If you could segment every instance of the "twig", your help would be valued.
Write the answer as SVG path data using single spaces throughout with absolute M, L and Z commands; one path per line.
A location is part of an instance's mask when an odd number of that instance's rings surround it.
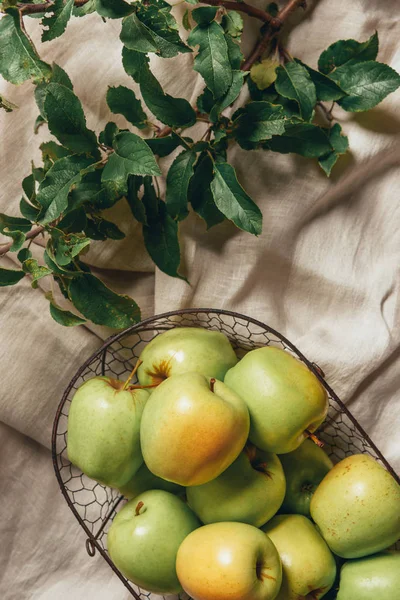
M 26 239 L 32 239 L 44 232 L 45 228 L 41 226 L 34 229 L 33 229 L 26 234 Z M 12 246 L 14 242 L 12 241 L 0 248 L 0 255 L 4 255 L 5 254 L 9 251 Z
M 22 15 L 25 15 L 41 13 L 49 11 L 54 5 L 54 1 L 49 1 L 39 4 L 27 4 L 21 3 L 17 4 L 17 8 L 18 7 Z M 86 4 L 90 0 L 75 0 L 74 5 L 76 7 L 80 7 Z
M 203 3 L 213 6 L 221 6 L 227 9 L 232 10 L 239 11 L 244 13 L 250 16 L 258 19 L 269 24 L 273 28 L 279 29 L 281 26 L 279 19 L 273 17 L 266 11 L 257 8 L 244 2 L 240 2 L 223 0 L 204 0 Z
M 297 8 L 301 7 L 305 8 L 306 4 L 305 0 L 290 0 L 279 12 L 276 19 L 279 23 L 279 28 L 273 28 L 269 27 L 261 39 L 257 44 L 251 54 L 243 64 L 241 70 L 248 71 L 251 67 L 262 55 L 266 50 L 269 44 L 280 31 L 284 23 L 287 19 Z
M 332 116 L 332 111 L 334 107 L 334 101 L 330 109 L 328 109 L 320 100 L 318 103 L 317 101 L 317 105 L 321 110 L 321 111 L 328 122 L 331 123 L 334 119 L 333 114 Z

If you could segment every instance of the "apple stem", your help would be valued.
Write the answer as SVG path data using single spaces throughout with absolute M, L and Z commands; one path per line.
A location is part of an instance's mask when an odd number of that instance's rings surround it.
M 157 387 L 161 384 L 157 383 L 153 383 L 155 384 L 141 385 L 130 385 L 129 387 L 130 391 L 132 389 L 144 389 Z
M 126 380 L 124 385 L 122 389 L 125 390 L 126 390 L 127 387 L 137 371 L 139 367 L 142 363 L 143 361 L 139 359 L 138 359 L 127 380 Z
M 321 448 L 324 447 L 324 442 L 323 442 L 314 434 L 308 430 L 305 430 L 305 432 L 310 439 L 319 447 Z
M 140 511 L 143 507 L 144 506 L 144 502 L 140 501 L 137 505 L 135 511 L 135 516 L 139 516 L 140 512 Z
M 211 392 L 214 392 L 214 388 L 216 381 L 216 379 L 215 378 L 211 378 L 210 381 L 210 388 Z

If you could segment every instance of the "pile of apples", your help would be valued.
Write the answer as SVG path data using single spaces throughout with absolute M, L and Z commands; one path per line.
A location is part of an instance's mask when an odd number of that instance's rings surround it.
M 301 362 L 283 350 L 268 346 L 249 351 L 239 362 L 225 334 L 200 328 L 174 328 L 153 338 L 144 349 L 129 379 L 125 382 L 104 376 L 91 378 L 77 390 L 70 407 L 68 427 L 68 453 L 70 461 L 96 481 L 119 489 L 129 500 L 119 512 L 108 531 L 107 546 L 113 562 L 128 579 L 147 591 L 164 594 L 186 592 L 195 600 L 317 600 L 337 589 L 337 600 L 400 600 L 400 553 L 385 550 L 400 538 L 400 485 L 378 462 L 364 454 L 349 456 L 334 466 L 314 433 L 327 416 L 328 395 L 316 376 Z M 131 384 L 136 373 L 139 383 Z

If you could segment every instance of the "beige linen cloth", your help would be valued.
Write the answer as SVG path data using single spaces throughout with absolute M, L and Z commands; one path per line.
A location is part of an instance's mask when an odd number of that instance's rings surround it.
M 140 231 L 122 202 L 110 215 L 128 235 L 122 242 L 94 243 L 87 259 L 101 277 L 117 291 L 131 294 L 141 306 L 143 316 L 184 307 L 212 307 L 236 310 L 262 320 L 286 335 L 311 359 L 321 364 L 331 385 L 343 399 L 395 468 L 400 471 L 400 409 L 398 388 L 400 384 L 399 173 L 400 125 L 399 94 L 394 94 L 367 115 L 334 111 L 349 137 L 351 152 L 340 160 L 329 181 L 313 162 L 296 156 L 232 149 L 230 157 L 246 190 L 256 201 L 264 214 L 264 229 L 259 239 L 248 235 L 226 222 L 206 233 L 204 223 L 194 214 L 181 226 L 182 266 L 192 285 L 168 277 L 156 270 L 144 251 Z M 4 600 L 122 600 L 131 597 L 100 556 L 89 558 L 85 550 L 85 536 L 60 494 L 51 463 L 50 446 L 52 420 L 64 388 L 79 366 L 112 331 L 93 326 L 65 329 L 52 321 L 44 294 L 49 284 L 44 278 L 41 290 L 32 290 L 28 278 L 14 288 L 0 288 L 0 369 L 1 381 L 0 404 L 0 509 L 0 597 Z M 118 20 L 104 23 L 97 15 L 72 20 L 62 39 L 38 46 L 41 54 L 48 62 L 55 61 L 69 73 L 85 110 L 89 126 L 99 132 L 109 119 L 125 125 L 124 119 L 109 113 L 105 99 L 108 84 L 134 86 L 121 67 Z M 366 39 L 378 28 L 381 44 L 379 59 L 400 70 L 400 22 L 396 0 L 354 1 L 311 0 L 306 14 L 295 13 L 288 47 L 291 53 L 314 67 L 320 52 L 338 38 Z M 0 211 L 17 215 L 22 178 L 29 173 L 31 158 L 40 163 L 39 142 L 50 137 L 43 126 L 36 137 L 32 129 L 37 114 L 30 82 L 18 88 L 1 82 L 1 92 L 21 108 L 12 114 L 1 114 L 0 172 L 1 176 Z M 191 68 L 192 56 L 184 55 L 152 64 L 168 93 L 194 101 L 203 84 Z M 246 55 L 252 47 L 259 23 L 247 18 L 248 29 L 243 44 Z M 31 19 L 27 26 L 36 43 L 39 39 L 37 21 Z M 14 267 L 15 254 L 2 258 L 1 266 Z M 36 257 L 42 252 L 39 241 L 32 246 Z M 177 14 L 184 12 L 183 5 L 175 8 Z

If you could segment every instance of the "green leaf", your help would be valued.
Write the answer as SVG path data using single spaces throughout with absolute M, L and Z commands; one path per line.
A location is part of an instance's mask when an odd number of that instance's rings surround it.
M 33 206 L 29 203 L 23 198 L 21 198 L 19 208 L 22 215 L 27 219 L 34 222 L 37 222 L 38 217 L 40 210 Z
M 242 17 L 239 12 L 235 11 L 229 11 L 223 15 L 222 19 L 221 24 L 225 32 L 234 38 L 240 38 L 243 31 L 243 21 Z
M 143 233 L 145 246 L 150 256 L 158 268 L 163 272 L 170 276 L 187 280 L 177 272 L 180 264 L 180 250 L 178 238 L 178 224 L 168 213 L 164 202 L 159 202 L 159 212 L 157 218 L 150 221 L 148 225 L 143 225 Z
M 358 62 L 374 60 L 378 56 L 379 44 L 378 35 L 376 31 L 366 42 L 359 42 L 353 39 L 343 40 L 338 41 L 329 46 L 327 50 L 323 51 L 319 58 L 318 65 L 318 70 L 327 75 L 336 68 L 345 64 L 351 60 L 355 60 Z
M 196 104 L 198 109 L 201 113 L 210 113 L 212 109 L 215 104 L 215 101 L 212 92 L 206 87 L 203 92 L 200 96 L 198 96 Z
M 98 157 L 97 142 L 94 132 L 86 128 L 86 121 L 81 103 L 75 94 L 71 90 L 60 84 L 56 83 L 51 83 L 47 86 L 44 104 L 44 109 L 50 132 L 60 141 L 62 145 L 77 153 L 91 153 L 93 156 Z
M 300 124 L 288 124 L 284 134 L 280 136 L 275 136 L 270 140 L 266 142 L 266 147 L 273 151 L 284 154 L 289 153 L 296 153 L 309 158 L 315 157 L 317 158 L 331 152 L 332 148 L 328 138 L 323 129 L 308 123 Z
M 275 82 L 275 87 L 278 93 L 287 98 L 296 101 L 299 106 L 301 115 L 304 120 L 308 121 L 312 118 L 314 107 L 317 101 L 315 86 L 307 70 L 301 65 L 295 62 L 291 62 L 283 66 L 277 67 L 277 78 Z
M 198 53 L 194 61 L 194 70 L 200 73 L 216 100 L 222 97 L 227 91 L 232 82 L 232 69 L 228 54 L 228 48 L 226 39 L 222 27 L 214 21 L 205 25 L 198 25 L 189 35 L 188 42 L 192 47 L 199 46 Z M 201 9 L 197 9 L 192 13 L 194 17 L 195 12 Z
M 199 158 L 194 171 L 194 175 L 191 180 L 189 188 L 189 197 L 193 210 L 203 218 L 206 223 L 208 229 L 221 222 L 225 219 L 224 215 L 220 212 L 216 206 L 210 186 L 214 176 L 213 169 L 213 162 L 207 153 L 206 153 Z
M 197 24 L 203 25 L 207 25 L 211 23 L 215 18 L 219 7 L 208 6 L 210 7 L 201 7 L 196 9 L 192 11 L 193 18 Z
M 134 10 L 133 6 L 127 3 L 122 0 L 95 0 L 95 4 L 96 10 L 99 15 L 103 17 L 114 19 L 122 18 L 130 14 Z
M 237 180 L 235 170 L 229 163 L 216 163 L 214 166 L 214 178 L 211 184 L 211 188 L 214 200 L 216 205 L 221 212 L 239 228 L 258 236 L 262 230 L 262 213 L 258 207 L 246 193 Z
M 96 135 L 86 127 L 86 121 L 80 101 L 71 90 L 58 83 L 50 83 L 47 87 L 44 108 L 50 132 L 60 141 L 62 145 L 77 153 L 92 153 L 93 156 L 98 156 Z
M 107 94 L 107 103 L 112 113 L 117 114 L 121 114 L 133 125 L 141 129 L 148 127 L 147 116 L 143 110 L 140 102 L 136 97 L 133 91 L 123 86 L 116 87 L 109 87 Z
M 56 261 L 53 249 L 53 239 L 49 239 L 43 256 L 46 264 L 55 274 L 66 275 L 70 277 L 76 277 L 80 276 L 80 272 L 77 268 L 72 262 L 66 265 L 61 266 L 56 263 Z M 68 294 L 64 296 L 68 299 Z M 76 259 L 78 263 L 80 259 Z
M 179 26 L 175 19 L 171 14 L 172 6 L 163 0 L 149 0 L 148 3 L 138 3 L 138 8 L 137 13 L 138 17 L 151 32 L 157 46 L 159 55 L 165 58 L 169 58 L 175 56 L 179 53 L 186 53 L 191 52 L 190 48 L 184 44 L 179 35 Z
M 346 153 L 349 147 L 348 138 L 342 135 L 342 130 L 340 124 L 336 124 L 330 129 L 326 130 L 326 134 L 332 147 L 332 151 L 320 157 L 319 158 L 319 164 L 325 172 L 327 176 L 330 176 L 332 169 L 339 157 L 341 155 Z
M 56 161 L 47 173 L 43 181 L 40 185 L 37 197 L 37 202 L 41 205 L 42 209 L 39 222 L 43 224 L 49 223 L 57 218 L 67 209 L 68 203 L 68 195 L 71 187 L 81 179 L 81 171 L 90 165 L 93 160 L 80 156 L 67 156 Z
M 32 253 L 28 248 L 24 248 L 20 250 L 17 255 L 18 260 L 22 263 L 26 260 L 32 257 Z
M 97 221 L 99 232 L 107 238 L 115 240 L 120 240 L 126 237 L 124 232 L 120 230 L 118 226 L 112 222 L 102 218 Z
M 44 295 L 50 301 L 50 313 L 53 319 L 60 325 L 68 327 L 80 325 L 86 323 L 86 320 L 79 317 L 71 312 L 67 310 L 62 309 L 57 305 L 51 292 L 49 292 Z
M 109 147 L 112 147 L 115 135 L 119 132 L 119 128 L 118 127 L 114 122 L 108 122 L 105 127 L 103 131 L 100 133 L 99 138 L 100 143 L 105 145 Z
M 101 210 L 113 206 L 122 194 L 118 194 L 116 190 L 112 189 L 113 187 L 101 183 L 102 172 L 100 169 L 83 176 L 81 180 L 72 189 L 69 196 L 68 211 L 77 209 L 85 203 L 88 203 L 95 208 Z
M 244 56 L 241 50 L 238 39 L 234 39 L 229 35 L 225 33 L 225 39 L 227 44 L 229 61 L 231 65 L 232 70 L 240 70 L 241 66 Z
M 120 38 L 123 44 L 129 49 L 144 53 L 151 52 L 155 52 L 165 58 L 170 58 L 175 56 L 180 53 L 190 52 L 191 51 L 183 42 L 180 38 L 176 21 L 170 14 L 171 7 L 167 3 L 162 0 L 155 0 L 150 5 L 139 4 L 137 12 L 124 18 Z
M 148 58 L 142 54 L 123 48 L 123 63 L 125 70 L 140 86 L 141 93 L 144 101 L 152 113 L 163 123 L 172 127 L 188 127 L 192 125 L 196 122 L 196 114 L 187 100 L 180 98 L 175 98 L 163 92 L 162 88 L 157 80 L 151 72 L 148 65 Z
M 77 17 L 81 17 L 91 13 L 95 12 L 96 9 L 95 4 L 96 0 L 88 0 L 84 5 L 80 6 L 74 6 L 73 13 L 73 15 Z
M 35 287 L 33 284 L 38 280 L 44 277 L 52 274 L 52 271 L 46 267 L 39 265 L 37 259 L 29 258 L 23 262 L 22 267 L 24 272 L 31 275 L 32 279 L 32 286 Z
M 54 3 L 52 7 L 52 16 L 45 16 L 42 21 L 42 25 L 49 28 L 42 31 L 42 41 L 49 41 L 58 37 L 64 33 L 68 22 L 71 17 L 74 4 L 74 0 L 66 0 L 65 4 L 63 0 L 54 0 Z
M 86 273 L 71 280 L 68 292 L 72 302 L 79 312 L 94 323 L 118 329 L 122 329 L 134 324 L 140 320 L 140 310 L 134 300 L 125 295 L 120 295 L 114 292 L 92 274 Z
M 330 76 L 348 95 L 340 100 L 339 103 L 344 110 L 352 112 L 359 112 L 372 109 L 391 93 L 397 90 L 400 85 L 400 75 L 388 65 L 373 61 L 366 61 L 361 63 L 349 62 L 342 66 L 337 68 Z
M 166 156 L 173 152 L 181 143 L 178 137 L 172 136 L 170 135 L 162 138 L 158 138 L 146 139 L 145 141 L 151 149 L 153 153 L 161 158 Z
M 285 125 L 286 119 L 281 106 L 260 101 L 262 102 L 250 102 L 243 108 L 236 112 L 237 116 L 234 121 L 234 135 L 240 145 L 244 148 L 248 147 L 248 143 L 255 143 L 264 141 L 270 139 L 275 135 L 277 136 L 282 135 L 285 131 Z
M 25 274 L 23 270 L 5 269 L 0 267 L 0 287 L 10 286 L 17 284 L 20 280 L 24 278 Z
M 156 194 L 154 186 L 151 178 L 147 176 L 143 179 L 144 189 L 144 193 L 142 197 L 142 201 L 145 208 L 146 219 L 149 221 L 155 221 L 158 219 L 159 211 L 159 204 L 160 202 Z
M 42 153 L 42 159 L 44 163 L 48 165 L 47 170 L 51 167 L 53 163 L 62 158 L 70 155 L 70 151 L 53 141 L 44 142 L 40 145 L 40 149 Z
M 85 248 L 90 245 L 90 240 L 83 234 L 75 234 L 73 233 L 65 235 L 61 230 L 53 230 L 52 234 L 53 254 L 56 264 L 62 267 L 71 263 L 72 259 L 79 255 Z
M 126 196 L 127 201 L 133 215 L 135 219 L 139 222 L 143 224 L 147 224 L 147 220 L 145 207 L 142 201 L 139 199 L 138 194 L 139 190 L 142 185 L 142 177 L 134 176 L 129 176 L 128 181 L 128 192 Z
M 215 103 L 210 112 L 210 118 L 211 122 L 216 122 L 221 112 L 231 105 L 235 101 L 239 95 L 243 85 L 243 81 L 245 76 L 245 72 L 238 70 L 237 72 L 235 69 L 232 73 L 232 83 L 229 88 L 225 95 L 219 100 Z
M 139 20 L 136 14 L 132 14 L 123 20 L 120 38 L 125 47 L 131 50 L 142 53 L 157 52 L 158 48 L 151 31 Z
M 62 230 L 66 233 L 81 233 L 85 229 L 87 222 L 86 214 L 84 209 L 82 207 L 69 211 L 61 220 L 57 225 L 57 228 Z
M 277 17 L 279 12 L 279 6 L 274 2 L 270 2 L 266 8 L 267 12 L 273 17 Z
M 246 79 L 251 100 L 258 101 L 268 101 L 272 103 L 276 103 L 278 96 L 276 91 L 273 86 L 264 90 L 259 90 L 257 86 L 250 77 Z M 296 105 L 298 111 L 298 106 L 295 102 L 284 99 L 288 102 L 293 102 L 294 105 Z
M 8 81 L 14 84 L 20 84 L 31 78 L 35 83 L 49 79 L 51 75 L 51 67 L 40 59 L 30 41 L 22 30 L 20 22 L 20 14 L 18 8 L 10 8 L 5 11 L 7 14 L 0 19 L 0 74 Z
M 12 238 L 13 242 L 10 248 L 10 252 L 14 252 L 18 251 L 22 247 L 25 242 L 26 238 L 25 234 L 20 231 L 11 231 L 7 228 L 4 228 L 1 233 L 4 235 Z
M 115 180 L 125 184 L 129 175 L 160 175 L 161 171 L 150 148 L 142 138 L 130 132 L 121 132 L 115 136 L 113 145 L 114 149 L 114 153 L 109 156 L 108 161 L 104 168 L 102 176 L 102 181 Z
M 346 92 L 339 87 L 332 79 L 321 73 L 311 68 L 303 63 L 299 60 L 295 59 L 297 63 L 302 65 L 308 72 L 315 86 L 317 98 L 318 101 L 335 101 L 346 96 Z
M 35 180 L 32 173 L 31 174 L 24 178 L 22 182 L 22 187 L 25 194 L 29 200 L 30 200 L 35 197 Z
M 264 90 L 271 86 L 275 82 L 277 78 L 277 69 L 280 65 L 279 61 L 277 61 L 271 58 L 267 58 L 258 63 L 254 64 L 251 68 L 250 73 L 250 78 L 256 85 L 259 90 Z
M 168 213 L 174 218 L 181 220 L 185 218 L 188 214 L 187 203 L 188 205 L 188 194 L 189 184 L 194 172 L 194 165 L 196 158 L 196 153 L 189 150 L 185 150 L 176 157 L 171 166 L 168 172 L 166 183 L 166 204 Z
M 58 83 L 68 88 L 68 89 L 73 90 L 73 85 L 68 75 L 60 66 L 55 63 L 53 63 L 52 68 L 52 76 L 51 81 L 54 83 Z
M 34 126 L 34 133 L 37 134 L 41 126 L 46 123 L 45 119 L 39 114 L 35 121 Z
M 0 108 L 2 108 L 7 112 L 11 112 L 19 107 L 16 106 L 16 105 L 6 99 L 4 96 L 0 95 Z M 1 71 L 1 66 L 0 68 L 0 73 Z
M 30 230 L 32 226 L 31 222 L 27 219 L 18 217 L 9 216 L 3 213 L 0 213 L 0 233 L 5 229 L 9 231 L 18 231 L 26 233 Z
M 191 11 L 188 9 L 187 9 L 184 14 L 182 18 L 182 24 L 185 29 L 185 30 L 190 31 L 191 29 L 190 17 Z

